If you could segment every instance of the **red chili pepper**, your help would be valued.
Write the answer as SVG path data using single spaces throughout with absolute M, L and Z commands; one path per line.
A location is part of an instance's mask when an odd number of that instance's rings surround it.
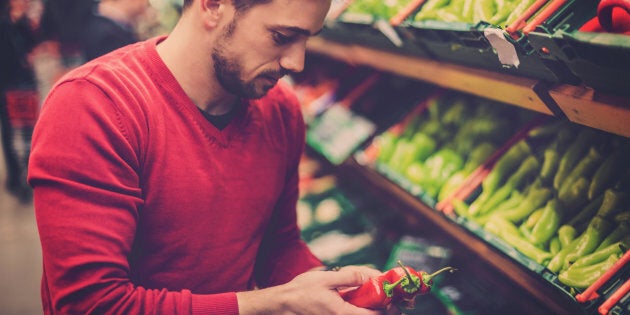
M 380 276 L 372 278 L 357 288 L 347 291 L 340 292 L 341 297 L 348 302 L 356 306 L 371 309 L 383 309 L 391 304 L 394 293 L 394 288 L 400 284 L 405 279 L 402 278 L 395 282 L 390 282 L 388 278 L 389 274 L 385 273 Z
M 432 274 L 417 271 L 410 267 L 406 267 L 399 261 L 400 267 L 393 268 L 377 277 L 371 279 L 367 282 L 355 289 L 347 291 L 341 292 L 342 298 L 348 302 L 356 306 L 373 309 L 381 309 L 385 308 L 392 303 L 404 303 L 407 308 L 413 307 L 415 296 L 430 293 L 433 278 L 440 273 L 448 270 L 452 272 L 457 269 L 450 267 L 443 268 Z

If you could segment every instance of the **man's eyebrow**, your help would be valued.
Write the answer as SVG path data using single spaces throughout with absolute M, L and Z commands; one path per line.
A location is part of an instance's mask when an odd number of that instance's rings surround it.
M 309 30 L 298 27 L 290 26 L 280 26 L 278 27 L 294 33 L 302 35 L 307 37 L 319 35 L 317 34 L 321 33 L 322 29 L 319 30 L 312 34 L 311 33 Z

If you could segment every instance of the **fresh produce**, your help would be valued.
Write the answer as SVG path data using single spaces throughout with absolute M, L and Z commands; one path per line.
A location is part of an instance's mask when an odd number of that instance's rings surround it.
M 423 295 L 430 292 L 433 282 L 433 278 L 445 271 L 453 272 L 457 269 L 450 267 L 445 267 L 431 274 L 421 271 L 417 271 L 410 267 L 405 266 L 399 261 L 400 266 L 391 269 L 383 273 L 378 277 L 372 278 L 357 288 L 352 289 L 340 292 L 341 297 L 346 301 L 356 306 L 372 309 L 382 309 L 386 308 L 393 303 L 401 303 L 405 305 L 409 305 L 417 295 Z
M 515 248 L 515 249 L 524 254 L 538 263 L 541 264 L 552 257 L 552 254 L 541 249 L 532 244 L 523 238 L 517 227 L 509 221 L 500 217 L 493 217 L 485 224 L 485 229 L 500 237 Z
M 627 158 L 628 152 L 620 149 L 609 155 L 606 159 L 599 167 L 596 171 L 591 182 L 589 186 L 588 195 L 588 199 L 593 199 L 602 192 L 605 188 L 610 186 L 614 181 L 616 172 L 621 169 L 624 164 L 624 158 Z
M 611 256 L 615 256 L 620 257 L 630 246 L 630 235 L 626 235 L 624 239 L 596 250 L 590 254 L 583 256 L 575 261 L 570 268 L 592 265 L 601 262 L 605 260 Z
M 517 251 L 559 275 L 558 279 L 563 284 L 579 289 L 587 285 L 597 278 L 612 261 L 605 260 L 612 256 L 618 258 L 627 251 L 630 238 L 630 167 L 621 161 L 629 157 L 630 140 L 571 124 L 562 120 L 556 120 L 532 129 L 527 133 L 527 137 L 516 143 L 499 158 L 479 187 L 480 194 L 471 194 L 467 200 L 453 200 L 452 204 L 456 214 L 475 222 L 513 247 Z
M 590 145 L 597 142 L 599 133 L 595 130 L 586 128 L 581 131 L 561 158 L 558 168 L 558 170 L 554 178 L 553 185 L 555 189 L 559 190 L 561 185 L 565 182 L 565 179 L 588 150 Z
M 502 183 L 509 175 L 511 171 L 517 167 L 528 155 L 532 151 L 526 141 L 520 141 L 510 148 L 497 162 L 491 171 L 482 182 L 482 193 L 470 206 L 469 213 L 474 216 L 480 211 L 483 205 L 494 193 Z
M 488 22 L 495 25 L 508 25 L 519 17 L 527 8 L 531 6 L 534 0 L 520 1 L 510 0 L 428 0 L 414 17 L 414 21 L 436 20 L 448 22 L 453 22 L 476 23 L 482 21 Z
M 406 6 L 411 0 L 390 0 L 386 1 L 378 0 L 354 0 L 348 7 L 344 12 L 344 14 L 348 13 L 363 14 L 367 14 L 383 18 L 388 19 L 392 17 Z
M 554 235 L 558 228 L 564 214 L 562 208 L 557 199 L 553 198 L 547 202 L 535 224 L 528 235 L 528 238 L 531 243 L 535 245 L 542 245 L 548 242 Z
M 438 201 L 452 193 L 462 182 L 509 138 L 516 128 L 529 118 L 524 112 L 507 112 L 507 105 L 453 92 L 454 93 L 444 93 L 428 100 L 422 111 L 414 111 L 414 116 L 406 119 L 384 132 L 373 141 L 373 152 L 378 152 L 375 161 L 387 169 L 386 174 L 396 181 L 405 180 L 404 185 L 413 185 L 419 188 L 423 196 Z

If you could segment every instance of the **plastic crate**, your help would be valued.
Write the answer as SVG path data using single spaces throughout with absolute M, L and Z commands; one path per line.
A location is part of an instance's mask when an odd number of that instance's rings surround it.
M 510 34 L 502 25 L 495 25 L 486 21 L 480 21 L 475 24 L 460 22 L 448 22 L 429 20 L 417 22 L 410 18 L 398 28 L 399 33 L 425 49 L 436 59 L 494 71 L 537 79 L 555 83 L 577 83 L 578 79 L 561 60 L 544 58 L 538 50 L 530 44 L 527 37 L 517 29 L 513 29 Z M 533 14 L 540 7 L 532 5 Z
M 585 85 L 603 92 L 624 95 L 630 95 L 630 86 L 627 82 L 626 75 L 630 69 L 630 36 L 610 33 L 584 32 L 579 31 L 580 27 L 596 16 L 597 2 L 571 1 L 551 18 L 548 23 L 541 24 L 528 34 L 530 44 L 538 51 L 545 60 L 558 60 L 565 64 L 574 75 Z
M 353 0 L 338 13 L 327 19 L 322 35 L 324 38 L 350 44 L 358 44 L 364 46 L 401 53 L 425 57 L 429 57 L 429 54 L 424 47 L 412 41 L 403 34 L 399 33 L 396 26 L 410 14 L 411 14 L 422 0 L 410 0 L 395 16 L 380 16 L 369 14 L 356 13 L 344 11 L 354 3 Z

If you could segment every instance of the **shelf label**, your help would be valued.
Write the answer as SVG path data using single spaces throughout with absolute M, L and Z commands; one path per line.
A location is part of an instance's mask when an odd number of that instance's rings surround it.
M 518 68 L 520 62 L 515 48 L 513 44 L 508 41 L 505 37 L 503 30 L 496 28 L 484 28 L 484 35 L 498 54 L 499 60 L 504 66 L 512 66 Z
M 309 145 L 327 158 L 332 164 L 340 164 L 348 157 L 366 140 L 375 132 L 376 128 L 375 124 L 365 118 L 354 113 L 350 110 L 340 104 L 334 104 L 313 121 L 308 128 L 306 141 Z

